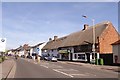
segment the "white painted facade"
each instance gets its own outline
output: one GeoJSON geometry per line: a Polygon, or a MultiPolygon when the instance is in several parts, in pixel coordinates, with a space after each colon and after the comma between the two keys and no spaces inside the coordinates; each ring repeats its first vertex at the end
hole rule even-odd
{"type": "Polygon", "coordinates": [[[50,56],[57,56],[58,54],[58,52],[55,48],[54,50],[50,50],[49,52],[50,56]]]}
{"type": "Polygon", "coordinates": [[[117,62],[120,63],[120,44],[116,45],[113,45],[113,63],[115,63],[115,56],[119,57],[118,58],[117,62]]]}
{"type": "Polygon", "coordinates": [[[19,51],[18,55],[20,55],[18,56],[24,55],[24,50],[20,50],[22,51],[19,51]]]}
{"type": "Polygon", "coordinates": [[[33,50],[33,48],[31,48],[30,51],[30,56],[32,56],[33,50]]]}
{"type": "MultiPolygon", "coordinates": [[[[74,47],[67,47],[65,48],[61,48],[60,50],[68,50],[71,52],[65,53],[59,53],[59,50],[56,49],[44,50],[43,49],[42,54],[47,55],[49,54],[49,56],[58,56],[58,59],[63,60],[63,54],[68,54],[68,59],[65,60],[71,60],[72,57],[72,61],[86,61],[84,62],[88,61],[87,58],[87,54],[84,52],[74,53],[74,47]]],[[[94,53],[90,53],[90,61],[93,60],[92,58],[92,54],[94,53]]],[[[97,57],[99,60],[99,53],[97,53],[97,57]]]]}
{"type": "Polygon", "coordinates": [[[42,53],[44,55],[48,55],[49,53],[49,56],[58,56],[58,52],[57,49],[54,49],[50,50],[43,50],[42,53]]]}
{"type": "Polygon", "coordinates": [[[9,54],[13,55],[15,54],[11,51],[8,51],[8,56],[9,54]]]}
{"type": "Polygon", "coordinates": [[[32,57],[32,53],[35,53],[41,56],[42,54],[42,50],[41,49],[47,44],[45,43],[42,44],[37,46],[30,49],[30,54],[32,57]]]}

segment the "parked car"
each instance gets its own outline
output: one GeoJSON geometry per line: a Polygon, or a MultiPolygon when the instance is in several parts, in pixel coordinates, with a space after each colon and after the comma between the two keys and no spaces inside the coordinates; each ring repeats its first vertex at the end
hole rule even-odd
{"type": "Polygon", "coordinates": [[[8,56],[12,56],[12,54],[8,54],[8,56]]]}
{"type": "Polygon", "coordinates": [[[25,58],[25,56],[23,55],[20,56],[23,58],[25,58]]]}
{"type": "Polygon", "coordinates": [[[57,58],[56,57],[52,57],[51,61],[56,62],[57,62],[57,58]]]}
{"type": "Polygon", "coordinates": [[[27,58],[32,59],[32,56],[27,56],[27,58]]]}
{"type": "Polygon", "coordinates": [[[54,57],[48,56],[50,57],[45,57],[44,60],[48,61],[57,62],[57,58],[55,57],[54,57]]]}

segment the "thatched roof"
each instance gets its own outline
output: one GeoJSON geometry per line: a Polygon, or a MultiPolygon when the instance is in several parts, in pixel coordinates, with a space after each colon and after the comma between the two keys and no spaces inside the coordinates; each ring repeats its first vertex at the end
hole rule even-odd
{"type": "Polygon", "coordinates": [[[45,43],[44,41],[43,43],[40,43],[33,46],[30,46],[30,48],[34,48],[38,46],[43,44],[44,43],[45,43]]]}
{"type": "MultiPolygon", "coordinates": [[[[60,38],[59,38],[55,41],[53,40],[48,42],[43,48],[44,49],[56,49],[60,47],[74,46],[87,44],[86,43],[86,42],[93,43],[93,27],[92,26],[88,28],[89,29],[79,31],[77,32],[72,33],[64,37],[60,38]]],[[[102,33],[108,26],[105,24],[113,24],[111,22],[107,21],[105,22],[104,22],[94,25],[95,27],[95,33],[96,39],[96,43],[98,43],[97,37],[99,37],[102,33]]]]}
{"type": "Polygon", "coordinates": [[[25,49],[21,46],[16,49],[18,51],[23,50],[25,49]]]}

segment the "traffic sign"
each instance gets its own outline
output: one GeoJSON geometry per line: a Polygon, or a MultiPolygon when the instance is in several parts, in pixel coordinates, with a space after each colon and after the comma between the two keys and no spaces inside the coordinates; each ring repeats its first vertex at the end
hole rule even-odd
{"type": "Polygon", "coordinates": [[[6,46],[6,38],[0,38],[0,52],[5,52],[6,46]]]}
{"type": "Polygon", "coordinates": [[[38,51],[41,49],[37,48],[38,51]]]}

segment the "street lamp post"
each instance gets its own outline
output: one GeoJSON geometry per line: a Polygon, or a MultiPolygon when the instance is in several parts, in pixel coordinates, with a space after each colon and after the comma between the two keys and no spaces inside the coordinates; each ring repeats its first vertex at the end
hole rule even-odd
{"type": "Polygon", "coordinates": [[[93,42],[92,51],[94,55],[94,61],[95,59],[95,28],[94,23],[94,19],[92,19],[93,25],[93,42]]]}
{"type": "MultiPolygon", "coordinates": [[[[92,35],[93,33],[93,40],[92,51],[94,55],[94,62],[95,60],[95,28],[94,24],[95,20],[94,19],[90,19],[92,20],[93,31],[92,35]]],[[[88,18],[88,17],[84,15],[81,17],[87,18],[88,18]]]]}

